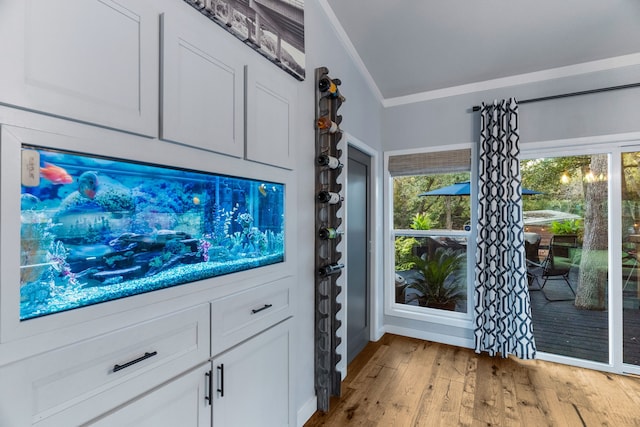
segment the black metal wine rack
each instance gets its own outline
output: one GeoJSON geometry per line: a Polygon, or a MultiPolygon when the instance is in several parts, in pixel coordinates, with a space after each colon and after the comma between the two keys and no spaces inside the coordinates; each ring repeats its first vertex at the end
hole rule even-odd
{"type": "Polygon", "coordinates": [[[329,239],[321,239],[321,229],[326,228],[339,229],[342,224],[341,212],[342,200],[342,185],[336,181],[342,170],[341,166],[332,168],[321,164],[320,157],[327,155],[339,160],[343,153],[337,146],[342,137],[342,133],[339,129],[343,117],[336,113],[345,99],[339,92],[340,79],[330,79],[328,68],[320,67],[315,70],[316,96],[316,130],[315,134],[316,148],[315,152],[316,158],[316,216],[315,223],[316,227],[315,298],[315,385],[318,411],[328,411],[331,396],[341,396],[341,373],[335,369],[342,357],[336,351],[342,339],[336,334],[342,323],[335,317],[341,309],[341,304],[336,301],[343,288],[337,284],[337,280],[342,274],[341,253],[336,249],[342,238],[340,233],[329,239]],[[324,191],[337,193],[341,196],[337,203],[322,202],[320,195],[324,191]],[[322,128],[321,121],[328,119],[332,122],[330,127],[322,128]],[[329,267],[329,275],[323,271],[329,267]],[[328,81],[331,88],[326,89],[328,81]]]}

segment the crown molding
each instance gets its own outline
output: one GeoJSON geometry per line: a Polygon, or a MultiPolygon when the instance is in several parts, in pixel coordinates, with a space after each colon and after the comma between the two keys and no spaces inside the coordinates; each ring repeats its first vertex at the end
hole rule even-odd
{"type": "Polygon", "coordinates": [[[562,78],[636,65],[640,65],[640,53],[621,56],[544,70],[501,78],[440,89],[398,97],[383,99],[382,103],[385,108],[455,96],[513,86],[539,82],[553,79],[562,78]]]}
{"type": "Polygon", "coordinates": [[[326,0],[317,0],[325,13],[331,25],[346,51],[353,61],[356,67],[362,75],[366,83],[380,103],[383,105],[384,99],[381,92],[375,82],[342,26],[339,21],[333,10],[326,0]]]}

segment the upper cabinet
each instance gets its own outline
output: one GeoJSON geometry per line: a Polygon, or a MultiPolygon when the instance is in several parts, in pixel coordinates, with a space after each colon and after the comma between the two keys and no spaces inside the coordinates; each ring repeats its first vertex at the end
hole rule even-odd
{"type": "Polygon", "coordinates": [[[0,103],[17,106],[26,109],[150,136],[156,136],[158,127],[158,39],[159,13],[154,6],[154,2],[142,0],[69,0],[62,2],[27,0],[8,0],[0,2],[0,67],[2,74],[0,81],[0,103]]]}
{"type": "Polygon", "coordinates": [[[186,145],[287,169],[293,169],[294,163],[293,140],[298,84],[293,78],[267,62],[191,8],[186,8],[182,13],[165,14],[161,19],[162,35],[162,53],[161,138],[186,145]]]}
{"type": "Polygon", "coordinates": [[[247,130],[246,159],[293,170],[295,160],[294,143],[295,139],[296,105],[298,94],[298,83],[292,78],[274,67],[263,60],[247,67],[247,85],[246,89],[247,109],[246,118],[247,130]]]}
{"type": "Polygon", "coordinates": [[[214,25],[184,3],[184,13],[166,14],[162,17],[162,93],[161,138],[194,147],[242,158],[244,151],[244,86],[244,63],[236,50],[245,48],[214,25]]]}

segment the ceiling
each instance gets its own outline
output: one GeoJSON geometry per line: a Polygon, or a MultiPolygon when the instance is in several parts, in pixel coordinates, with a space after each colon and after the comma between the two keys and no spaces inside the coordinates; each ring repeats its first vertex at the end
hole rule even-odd
{"type": "Polygon", "coordinates": [[[636,65],[640,61],[640,34],[640,0],[430,0],[326,0],[337,21],[338,33],[344,32],[384,100],[500,79],[508,80],[516,76],[614,58],[604,63],[616,65],[631,54],[636,65]]]}

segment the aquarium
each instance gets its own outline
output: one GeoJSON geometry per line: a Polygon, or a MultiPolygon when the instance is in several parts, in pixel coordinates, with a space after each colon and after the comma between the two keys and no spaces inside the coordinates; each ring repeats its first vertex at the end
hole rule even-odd
{"type": "Polygon", "coordinates": [[[284,184],[169,167],[22,145],[20,259],[20,319],[24,320],[217,276],[264,266],[284,261],[284,184]]]}

